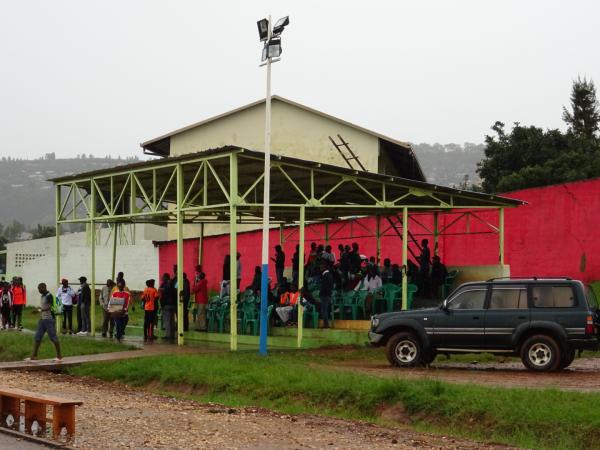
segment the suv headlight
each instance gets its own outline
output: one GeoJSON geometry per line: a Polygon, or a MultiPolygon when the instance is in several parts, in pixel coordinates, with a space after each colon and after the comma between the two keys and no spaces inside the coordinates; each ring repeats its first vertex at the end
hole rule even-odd
{"type": "Polygon", "coordinates": [[[372,317],[371,322],[372,328],[375,329],[376,329],[380,322],[379,318],[375,317],[372,317]]]}

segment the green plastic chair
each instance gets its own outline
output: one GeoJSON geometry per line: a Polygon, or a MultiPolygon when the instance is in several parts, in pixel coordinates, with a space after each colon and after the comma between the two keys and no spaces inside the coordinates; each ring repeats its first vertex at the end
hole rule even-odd
{"type": "Polygon", "coordinates": [[[218,323],[218,332],[223,333],[225,329],[225,319],[229,318],[230,312],[230,308],[229,297],[224,297],[224,298],[219,305],[216,315],[216,319],[218,323]]]}
{"type": "Polygon", "coordinates": [[[407,309],[410,310],[412,309],[414,295],[418,290],[418,286],[414,284],[409,283],[407,286],[407,309]]]}
{"type": "Polygon", "coordinates": [[[453,287],[456,277],[458,273],[458,270],[454,270],[450,272],[449,272],[445,279],[445,280],[442,286],[442,295],[443,299],[446,299],[450,293],[453,287]]]}
{"type": "Polygon", "coordinates": [[[392,283],[387,284],[382,286],[383,296],[386,302],[386,312],[393,312],[395,309],[395,304],[400,297],[402,291],[401,287],[397,285],[392,283]]]}
{"type": "Polygon", "coordinates": [[[308,327],[308,323],[307,318],[310,318],[310,322],[311,328],[318,328],[319,320],[319,313],[314,305],[309,303],[304,306],[303,313],[303,321],[304,327],[308,327]]]}
{"type": "Polygon", "coordinates": [[[250,332],[254,335],[259,335],[259,311],[256,306],[255,302],[244,302],[242,306],[242,333],[245,334],[247,333],[248,326],[250,326],[252,331],[250,332]]]}

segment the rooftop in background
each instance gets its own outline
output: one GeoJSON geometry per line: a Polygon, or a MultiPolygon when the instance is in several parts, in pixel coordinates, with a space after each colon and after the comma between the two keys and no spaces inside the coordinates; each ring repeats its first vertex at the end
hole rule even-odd
{"type": "MultiPolygon", "coordinates": [[[[275,95],[272,99],[272,148],[277,149],[285,156],[304,158],[323,163],[347,167],[347,164],[331,142],[330,137],[339,142],[341,138],[348,142],[353,152],[357,154],[367,171],[422,181],[426,181],[425,177],[410,144],[389,137],[285,98],[275,95]]],[[[145,153],[157,156],[178,156],[214,148],[234,145],[259,151],[263,151],[264,135],[265,99],[257,101],[168,133],[140,144],[145,153]]]]}

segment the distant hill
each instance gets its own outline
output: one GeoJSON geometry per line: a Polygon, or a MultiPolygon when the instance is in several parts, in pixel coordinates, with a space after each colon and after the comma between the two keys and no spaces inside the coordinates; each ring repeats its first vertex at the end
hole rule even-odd
{"type": "MultiPolygon", "coordinates": [[[[16,220],[24,224],[29,228],[34,227],[38,224],[47,225],[54,225],[54,192],[52,183],[45,181],[48,179],[88,171],[108,168],[137,161],[137,157],[124,159],[107,157],[103,158],[95,158],[90,155],[81,155],[77,158],[57,159],[52,153],[43,158],[32,160],[21,160],[4,157],[0,159],[0,223],[7,225],[16,220]]],[[[483,157],[484,145],[466,143],[462,146],[457,144],[426,144],[413,144],[414,149],[427,178],[428,182],[449,186],[460,186],[467,174],[469,178],[469,184],[480,184],[476,171],[477,164],[483,157]]]]}
{"type": "Polygon", "coordinates": [[[86,155],[82,155],[77,158],[63,159],[56,159],[52,153],[41,159],[31,160],[22,160],[5,157],[0,158],[0,223],[7,225],[16,220],[24,224],[28,227],[32,227],[38,224],[54,225],[55,218],[54,195],[53,184],[46,179],[88,171],[108,168],[137,161],[138,157],[125,159],[108,157],[104,158],[96,158],[86,155]]]}
{"type": "Polygon", "coordinates": [[[417,157],[426,176],[428,182],[440,185],[455,187],[460,186],[464,186],[465,180],[465,175],[468,176],[467,188],[473,185],[479,185],[481,180],[476,172],[478,162],[484,158],[485,144],[480,144],[466,143],[462,145],[454,144],[430,144],[422,143],[420,144],[412,144],[417,157]]]}

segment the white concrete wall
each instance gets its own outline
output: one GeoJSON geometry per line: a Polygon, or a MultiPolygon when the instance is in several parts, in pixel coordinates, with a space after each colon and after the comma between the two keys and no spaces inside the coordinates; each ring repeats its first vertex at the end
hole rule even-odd
{"type": "MultiPolygon", "coordinates": [[[[145,286],[145,280],[149,278],[158,279],[158,248],[154,247],[152,240],[165,240],[167,236],[165,227],[144,224],[135,226],[135,244],[122,242],[117,247],[117,255],[116,272],[123,271],[129,288],[133,290],[142,290],[145,286]]],[[[56,242],[54,237],[13,243],[7,245],[7,273],[12,276],[22,276],[26,285],[31,289],[36,287],[39,282],[46,282],[53,290],[56,285],[56,242]],[[15,256],[19,253],[44,254],[45,256],[27,262],[20,267],[16,267],[15,256]]],[[[74,285],[78,284],[77,277],[86,276],[91,281],[91,255],[85,232],[61,235],[61,277],[67,278],[74,285]]],[[[112,274],[112,238],[109,238],[108,229],[102,229],[96,251],[96,283],[102,285],[112,274]]]]}

